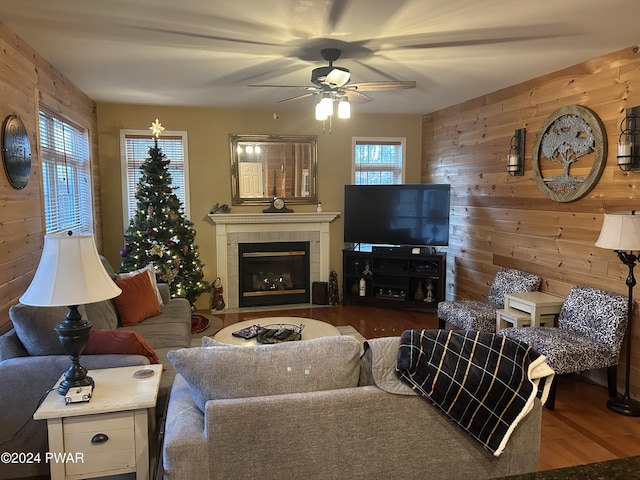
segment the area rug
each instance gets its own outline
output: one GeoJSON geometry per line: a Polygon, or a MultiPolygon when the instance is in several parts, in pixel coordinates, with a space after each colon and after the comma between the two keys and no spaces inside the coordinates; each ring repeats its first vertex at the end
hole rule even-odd
{"type": "Polygon", "coordinates": [[[201,346],[201,337],[206,336],[213,337],[213,335],[223,328],[223,321],[217,316],[206,314],[192,314],[192,346],[201,346]],[[198,317],[202,317],[208,321],[208,323],[198,318],[194,321],[194,317],[198,317]],[[197,325],[194,327],[194,323],[197,325]]]}
{"type": "Polygon", "coordinates": [[[208,328],[210,323],[209,319],[205,315],[193,314],[191,317],[191,334],[197,334],[202,332],[208,328]]]}

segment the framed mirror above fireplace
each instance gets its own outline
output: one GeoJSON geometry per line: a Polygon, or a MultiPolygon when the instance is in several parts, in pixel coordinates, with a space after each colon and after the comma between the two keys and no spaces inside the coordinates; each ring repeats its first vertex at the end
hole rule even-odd
{"type": "Polygon", "coordinates": [[[230,149],[232,205],[261,204],[270,203],[274,196],[280,197],[290,204],[317,204],[317,136],[281,135],[243,135],[229,134],[230,149]]]}

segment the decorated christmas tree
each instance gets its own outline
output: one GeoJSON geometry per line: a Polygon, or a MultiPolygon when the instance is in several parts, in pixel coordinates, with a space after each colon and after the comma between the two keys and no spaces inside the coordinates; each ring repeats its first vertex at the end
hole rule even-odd
{"type": "Polygon", "coordinates": [[[191,222],[185,217],[183,205],[174,192],[177,187],[171,185],[172,180],[168,167],[170,161],[158,146],[158,138],[164,129],[157,118],[150,128],[153,134],[153,146],[149,146],[148,157],[140,167],[141,172],[136,191],[137,209],[124,235],[124,246],[120,253],[122,258],[119,272],[128,272],[142,268],[151,263],[155,268],[158,280],[169,283],[172,297],[184,297],[193,305],[200,294],[209,290],[210,286],[203,279],[202,263],[199,259],[198,247],[194,242],[196,233],[191,222]]]}

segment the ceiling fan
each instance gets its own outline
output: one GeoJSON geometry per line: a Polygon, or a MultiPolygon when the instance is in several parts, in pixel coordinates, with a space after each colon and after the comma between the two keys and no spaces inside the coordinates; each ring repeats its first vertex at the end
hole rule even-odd
{"type": "Polygon", "coordinates": [[[325,48],[320,51],[323,59],[329,62],[328,66],[314,68],[311,73],[311,86],[265,84],[247,85],[252,87],[305,88],[307,93],[279,100],[278,103],[293,101],[319,94],[323,98],[329,98],[333,101],[352,101],[362,103],[370,101],[373,99],[363,92],[382,91],[404,89],[411,89],[416,87],[416,81],[382,81],[351,83],[351,72],[346,68],[332,64],[340,58],[342,51],[337,48],[325,48]]]}

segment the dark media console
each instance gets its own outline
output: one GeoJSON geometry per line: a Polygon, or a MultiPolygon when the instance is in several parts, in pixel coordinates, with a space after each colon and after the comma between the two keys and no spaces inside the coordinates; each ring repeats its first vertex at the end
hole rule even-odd
{"type": "Polygon", "coordinates": [[[444,301],[446,281],[446,254],[434,252],[433,247],[398,247],[376,246],[369,250],[361,250],[350,248],[343,250],[343,305],[358,304],[394,308],[421,310],[435,312],[439,301],[444,301]],[[361,280],[364,280],[364,289],[361,289],[361,280]]]}
{"type": "MultiPolygon", "coordinates": [[[[391,254],[432,254],[436,253],[436,249],[433,247],[421,247],[399,246],[371,246],[371,253],[384,254],[384,253],[391,254]]],[[[355,251],[359,251],[358,248],[354,248],[355,251]]]]}

